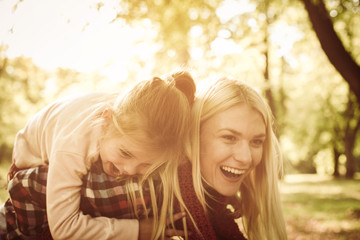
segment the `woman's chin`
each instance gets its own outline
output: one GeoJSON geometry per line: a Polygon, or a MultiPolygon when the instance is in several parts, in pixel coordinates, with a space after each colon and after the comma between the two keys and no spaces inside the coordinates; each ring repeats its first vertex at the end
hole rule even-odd
{"type": "Polygon", "coordinates": [[[215,186],[215,188],[214,189],[220,194],[226,197],[231,197],[236,195],[238,191],[240,186],[237,184],[229,184],[226,186],[215,186]]]}
{"type": "Polygon", "coordinates": [[[229,177],[222,174],[221,174],[216,177],[217,181],[213,184],[213,188],[219,193],[224,196],[229,197],[236,195],[240,188],[240,186],[243,180],[243,176],[242,176],[235,178],[234,177],[230,178],[229,177]]]}

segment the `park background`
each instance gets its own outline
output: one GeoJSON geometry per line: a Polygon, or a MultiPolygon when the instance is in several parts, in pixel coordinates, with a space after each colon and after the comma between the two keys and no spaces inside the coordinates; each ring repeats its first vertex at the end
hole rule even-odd
{"type": "Polygon", "coordinates": [[[11,159],[11,152],[16,132],[21,129],[32,115],[52,101],[63,96],[89,91],[120,91],[138,81],[165,74],[181,67],[189,69],[196,81],[224,75],[247,81],[266,97],[276,119],[276,132],[279,138],[284,156],[285,177],[281,180],[281,194],[289,239],[359,239],[360,233],[360,116],[360,0],[123,0],[0,0],[0,185],[1,189],[0,204],[6,200],[6,175],[11,159]]]}

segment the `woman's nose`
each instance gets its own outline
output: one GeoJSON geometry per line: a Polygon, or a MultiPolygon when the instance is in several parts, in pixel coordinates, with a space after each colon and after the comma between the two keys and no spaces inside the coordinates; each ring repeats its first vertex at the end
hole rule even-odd
{"type": "Polygon", "coordinates": [[[251,159],[252,159],[251,155],[251,151],[249,143],[245,141],[241,141],[234,145],[234,150],[233,155],[235,160],[240,162],[244,164],[251,164],[251,159]]]}

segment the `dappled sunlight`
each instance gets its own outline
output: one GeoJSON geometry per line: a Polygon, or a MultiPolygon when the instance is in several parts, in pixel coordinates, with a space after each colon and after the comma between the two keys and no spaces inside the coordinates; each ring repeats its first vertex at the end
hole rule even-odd
{"type": "Polygon", "coordinates": [[[226,23],[227,22],[234,17],[245,13],[254,11],[256,9],[256,5],[248,0],[224,0],[221,5],[217,8],[216,13],[222,23],[226,23]]]}
{"type": "Polygon", "coordinates": [[[348,197],[360,200],[360,185],[356,191],[348,191],[345,185],[350,184],[345,180],[334,180],[333,176],[322,174],[289,174],[284,177],[284,179],[281,183],[280,189],[282,194],[291,194],[298,193],[315,194],[319,196],[335,197],[340,194],[343,197],[348,197]]]}

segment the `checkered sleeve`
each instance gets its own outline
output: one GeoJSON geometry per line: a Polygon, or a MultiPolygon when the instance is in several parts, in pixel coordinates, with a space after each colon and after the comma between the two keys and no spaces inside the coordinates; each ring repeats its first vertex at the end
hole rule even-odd
{"type": "MultiPolygon", "coordinates": [[[[23,239],[18,236],[30,236],[36,239],[41,239],[44,234],[49,232],[46,211],[46,184],[48,168],[45,166],[35,168],[20,170],[9,183],[8,188],[10,198],[7,203],[6,215],[8,239],[23,239]]],[[[125,180],[118,180],[106,174],[102,169],[101,162],[93,164],[88,174],[83,177],[83,185],[81,189],[81,195],[80,210],[85,214],[95,217],[102,216],[111,218],[126,219],[133,219],[137,216],[142,216],[144,212],[144,208],[139,193],[139,187],[136,183],[132,183],[135,190],[136,199],[135,199],[137,215],[134,213],[133,206],[129,200],[126,193],[125,184],[130,184],[125,180]]],[[[147,185],[143,186],[143,193],[146,209],[149,206],[150,198],[147,185]]]]}
{"type": "MultiPolygon", "coordinates": [[[[97,161],[92,167],[89,174],[85,175],[83,181],[83,186],[81,190],[81,202],[80,209],[84,214],[88,214],[94,217],[103,216],[111,218],[126,219],[133,219],[143,214],[144,210],[139,192],[139,185],[135,183],[129,183],[128,180],[119,180],[106,174],[102,169],[101,163],[97,161]],[[125,187],[126,184],[133,184],[133,188],[135,191],[136,198],[135,202],[136,206],[137,214],[134,213],[133,205],[128,198],[125,187]]],[[[143,193],[146,206],[149,205],[150,198],[147,186],[143,186],[143,193]]]]}
{"type": "Polygon", "coordinates": [[[9,183],[8,188],[10,198],[13,208],[13,212],[16,216],[15,220],[12,224],[12,228],[8,223],[8,233],[9,231],[9,226],[12,229],[17,227],[20,232],[25,236],[38,236],[43,232],[44,226],[47,226],[46,205],[46,189],[47,167],[39,167],[20,171],[19,171],[9,183]]]}

